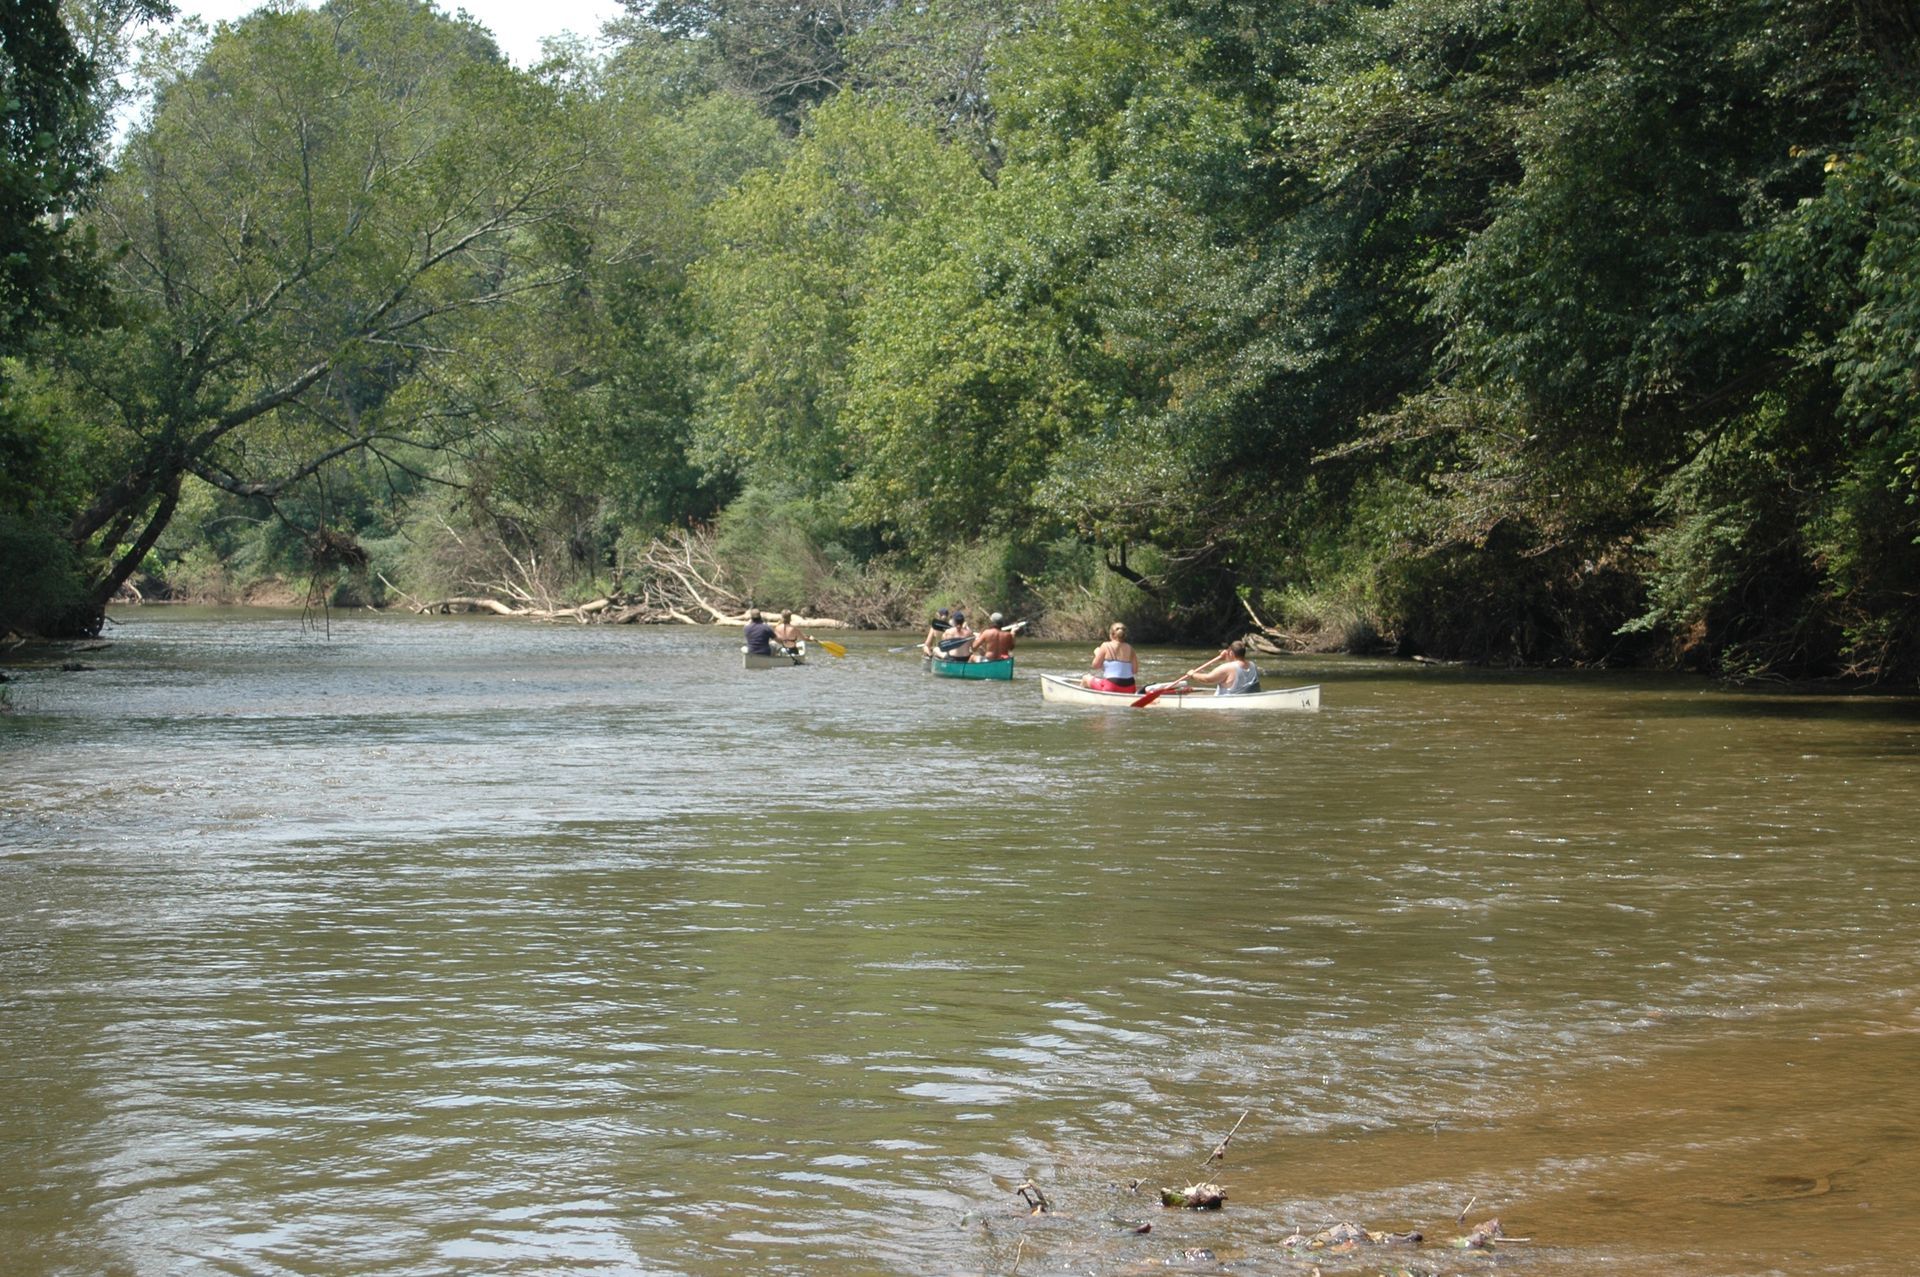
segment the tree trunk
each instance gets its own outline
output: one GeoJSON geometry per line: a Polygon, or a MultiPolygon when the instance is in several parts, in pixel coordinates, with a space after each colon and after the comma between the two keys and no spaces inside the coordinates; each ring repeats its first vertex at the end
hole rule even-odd
{"type": "MultiPolygon", "coordinates": [[[[161,490],[159,501],[140,536],[91,588],[89,601],[99,617],[104,617],[105,608],[139,566],[168,525],[179,502],[182,477],[177,471],[169,476],[161,490]]],[[[92,632],[98,633],[100,622],[94,621],[92,632]]]]}

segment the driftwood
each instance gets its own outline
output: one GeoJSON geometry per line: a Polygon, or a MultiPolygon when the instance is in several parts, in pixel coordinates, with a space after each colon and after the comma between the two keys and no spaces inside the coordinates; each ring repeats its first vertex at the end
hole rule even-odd
{"type": "MultiPolygon", "coordinates": [[[[506,555],[513,569],[492,580],[466,582],[476,592],[427,601],[409,600],[416,613],[489,612],[497,615],[547,621],[571,620],[582,623],[744,626],[755,605],[724,582],[725,574],[715,554],[711,536],[681,528],[653,541],[621,575],[637,574],[637,586],[568,606],[551,597],[538,557],[506,555]]],[[[796,615],[793,621],[805,629],[852,628],[849,622],[834,617],[796,615]]]]}
{"type": "MultiPolygon", "coordinates": [[[[1226,1190],[1217,1183],[1202,1180],[1191,1183],[1180,1189],[1164,1187],[1159,1191],[1162,1206],[1179,1209],[1212,1210],[1223,1209],[1227,1196],[1226,1190]]],[[[1226,1135],[1216,1143],[1200,1169],[1204,1171],[1215,1163],[1224,1161],[1229,1144],[1252,1111],[1248,1110],[1243,1112],[1226,1135]]]]}
{"type": "Polygon", "coordinates": [[[1282,1240],[1281,1245],[1289,1250],[1347,1250],[1369,1245],[1396,1245],[1417,1246],[1424,1240],[1422,1234],[1416,1231],[1396,1233],[1369,1230],[1350,1222],[1343,1222],[1311,1235],[1296,1233],[1282,1240]]]}
{"type": "Polygon", "coordinates": [[[1456,1248],[1471,1249],[1491,1249],[1496,1240],[1513,1240],[1517,1241],[1526,1239],[1507,1239],[1497,1218],[1491,1218],[1475,1226],[1466,1236],[1454,1239],[1452,1243],[1456,1248]]]}
{"type": "Polygon", "coordinates": [[[1250,1114],[1251,1109],[1243,1112],[1227,1135],[1219,1141],[1212,1151],[1203,1167],[1209,1166],[1214,1162],[1224,1160],[1228,1146],[1242,1124],[1250,1114]]]}
{"type": "Polygon", "coordinates": [[[1308,645],[1296,637],[1285,634],[1262,619],[1247,599],[1241,598],[1241,604],[1255,627],[1244,639],[1250,649],[1265,655],[1284,655],[1306,650],[1308,645]]]}
{"type": "MultiPolygon", "coordinates": [[[[693,624],[745,625],[755,604],[725,583],[725,572],[716,555],[712,537],[686,529],[678,529],[650,543],[636,564],[644,574],[640,592],[643,603],[662,613],[664,619],[693,624]]],[[[804,628],[849,628],[849,622],[834,618],[796,615],[793,621],[804,628]]]]}

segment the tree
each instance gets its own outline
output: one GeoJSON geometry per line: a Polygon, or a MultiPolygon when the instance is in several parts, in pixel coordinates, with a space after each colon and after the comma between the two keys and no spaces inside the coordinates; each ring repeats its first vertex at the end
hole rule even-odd
{"type": "Polygon", "coordinates": [[[1435,312],[1448,324],[1447,360],[1424,403],[1485,404],[1503,442],[1468,455],[1470,481],[1459,490],[1531,534],[1530,561],[1549,572],[1588,562],[1645,577],[1652,603],[1629,630],[1675,633],[1700,661],[1738,673],[1870,672],[1912,664],[1915,640],[1864,636],[1863,613],[1915,633],[1911,556],[1892,547],[1920,529],[1897,497],[1898,393],[1889,401],[1877,334],[1910,293],[1907,201],[1880,197],[1900,184],[1899,118],[1910,115],[1913,24],[1875,25],[1875,7],[1807,0],[1767,10],[1713,5],[1617,5],[1585,15],[1549,6],[1513,21],[1503,81],[1521,172],[1489,202],[1487,219],[1430,277],[1435,312]],[[1651,554],[1627,549],[1649,532],[1651,554]]]}
{"type": "Polygon", "coordinates": [[[685,519],[709,519],[731,491],[724,476],[705,472],[690,458],[698,394],[697,341],[686,272],[706,244],[706,211],[745,175],[771,166],[785,149],[774,126],[747,103],[713,86],[693,50],[629,29],[630,40],[605,62],[574,56],[547,69],[566,86],[565,128],[585,154],[566,218],[542,229],[547,255],[567,268],[565,283],[496,316],[479,344],[516,369],[516,381],[538,388],[492,419],[483,435],[463,449],[465,490],[443,527],[414,527],[416,540],[443,541],[457,531],[467,553],[442,545],[441,561],[465,560],[467,585],[478,573],[493,580],[538,560],[554,591],[570,587],[615,562],[621,541],[642,541],[685,519]]]}
{"type": "Polygon", "coordinates": [[[1052,7],[1052,0],[931,0],[921,4],[894,7],[879,15],[849,43],[851,80],[865,93],[897,105],[912,119],[970,147],[988,168],[997,166],[1002,156],[990,83],[995,58],[1006,41],[1041,22],[1052,7]]]}
{"type": "MultiPolygon", "coordinates": [[[[73,321],[102,303],[92,242],[72,216],[99,175],[104,115],[101,96],[105,66],[74,37],[58,0],[17,0],[0,11],[0,357],[18,353],[27,334],[45,324],[73,321]]],[[[124,0],[90,16],[103,33],[138,18],[158,17],[172,11],[166,0],[124,0]]]]}
{"type": "Polygon", "coordinates": [[[674,37],[707,42],[713,49],[725,86],[753,101],[792,132],[797,131],[807,112],[849,86],[849,43],[876,19],[894,8],[898,0],[625,0],[628,9],[674,37]]]}
{"type": "MultiPolygon", "coordinates": [[[[582,156],[552,124],[557,92],[508,68],[481,30],[412,0],[366,0],[307,11],[263,11],[219,32],[207,46],[180,39],[163,46],[149,67],[155,104],[151,123],[131,138],[92,218],[103,234],[126,245],[112,281],[135,319],[128,329],[69,343],[62,360],[81,411],[109,425],[103,482],[66,523],[66,540],[94,563],[86,595],[92,621],[165,530],[189,478],[249,499],[272,502],[342,458],[362,452],[399,471],[414,471],[522,388],[487,372],[473,317],[535,297],[565,276],[542,251],[536,231],[563,215],[582,156]]],[[[313,528],[315,554],[353,553],[313,528]]]]}
{"type": "Polygon", "coordinates": [[[885,246],[936,208],[982,182],[968,155],[887,107],[849,95],[812,113],[797,146],[780,169],[751,175],[713,211],[714,246],[693,269],[692,280],[709,346],[700,454],[709,467],[735,467],[751,477],[782,479],[817,490],[845,479],[854,463],[842,418],[847,371],[862,308],[881,283],[885,246]]]}
{"type": "Polygon", "coordinates": [[[1039,500],[1041,484],[1067,441],[1092,436],[1129,406],[1128,369],[1098,339],[1102,281],[1088,251],[1105,222],[1096,192],[1053,173],[1042,187],[1032,173],[1009,171],[998,188],[960,189],[877,251],[874,281],[857,318],[843,418],[858,509],[875,524],[897,527],[911,543],[934,553],[953,540],[973,538],[1059,516],[1039,500]]]}
{"type": "Polygon", "coordinates": [[[74,448],[47,416],[51,405],[38,388],[23,383],[22,357],[48,328],[77,330],[110,317],[108,297],[91,229],[75,217],[100,175],[112,52],[129,23],[171,12],[164,0],[121,0],[75,9],[84,31],[70,27],[58,0],[19,0],[0,9],[0,575],[11,583],[0,599],[0,628],[43,629],[82,603],[70,551],[53,529],[59,506],[80,482],[74,448]]]}

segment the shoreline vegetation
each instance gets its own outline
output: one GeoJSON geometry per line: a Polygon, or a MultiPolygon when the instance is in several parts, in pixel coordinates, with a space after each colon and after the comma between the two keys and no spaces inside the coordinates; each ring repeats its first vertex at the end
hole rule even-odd
{"type": "MultiPolygon", "coordinates": [[[[719,559],[714,535],[704,530],[680,530],[649,543],[617,578],[625,586],[598,590],[581,601],[539,581],[537,563],[515,561],[516,574],[463,582],[471,592],[421,597],[406,592],[378,573],[316,576],[303,583],[275,577],[240,584],[224,578],[201,579],[195,588],[175,589],[164,578],[128,583],[112,602],[117,606],[181,605],[323,609],[332,607],[431,614],[480,613],[523,620],[590,624],[671,624],[724,627],[745,625],[749,610],[778,607],[739,584],[740,574],[719,559]]],[[[795,622],[809,629],[918,631],[933,605],[917,602],[900,582],[882,574],[834,582],[826,592],[837,614],[795,612],[795,622]]],[[[1031,590],[1024,591],[1027,636],[1065,641],[1097,641],[1106,635],[1108,610],[1124,609],[1134,616],[1132,626],[1171,641],[1191,637],[1155,619],[1139,599],[1101,599],[1088,591],[1053,607],[1031,590]]],[[[1264,655],[1336,652],[1373,656],[1393,651],[1372,624],[1304,624],[1288,630],[1266,623],[1250,603],[1240,601],[1244,614],[1232,632],[1264,655]]],[[[927,596],[945,598],[967,591],[981,599],[978,582],[948,580],[927,596]]]]}
{"type": "Polygon", "coordinates": [[[850,0],[831,15],[745,0],[635,4],[603,34],[518,70],[474,20],[422,0],[356,0],[163,29],[164,0],[108,5],[85,30],[58,0],[23,0],[0,19],[12,73],[5,119],[0,349],[0,634],[93,636],[122,595],[479,609],[554,620],[703,621],[777,598],[820,625],[911,626],[956,597],[1028,617],[1050,637],[1094,637],[1116,618],[1146,641],[1211,642],[1250,629],[1279,649],[1372,652],[1492,665],[1689,669],[1722,678],[1920,687],[1920,26],[1909,5],[1816,0],[1790,6],[1283,0],[990,0],[958,8],[850,0]],[[146,107],[119,136],[108,126],[129,92],[146,107]]]}

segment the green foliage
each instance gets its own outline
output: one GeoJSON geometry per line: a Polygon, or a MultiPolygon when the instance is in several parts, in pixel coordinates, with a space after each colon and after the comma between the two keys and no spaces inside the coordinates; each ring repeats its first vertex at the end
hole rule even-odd
{"type": "Polygon", "coordinates": [[[475,28],[404,0],[259,13],[211,41],[160,43],[149,61],[157,104],[88,223],[132,247],[113,278],[130,330],[62,341],[64,380],[18,367],[0,424],[0,510],[63,538],[100,587],[151,553],[177,575],[297,576],[355,535],[409,583],[551,592],[592,587],[656,530],[717,519],[723,556],[756,599],[830,610],[838,599],[933,597],[1045,615],[1048,631],[1095,634],[1117,615],[1143,633],[1220,634],[1254,608],[1323,642],[1509,661],[1685,661],[1737,675],[1920,673],[1920,113],[1920,27],[1896,5],[1813,0],[1751,6],[1645,0],[1033,0],[789,8],[754,0],[639,5],[610,57],[566,51],[531,76],[508,69],[475,28]]]}
{"type": "Polygon", "coordinates": [[[846,476],[852,461],[842,416],[847,370],[861,306],[876,283],[885,242],[981,181],[966,157],[894,110],[849,97],[837,99],[810,116],[798,146],[779,169],[751,175],[713,211],[713,248],[693,270],[692,284],[707,335],[707,399],[696,456],[709,470],[737,469],[753,478],[789,479],[818,490],[846,476]]]}
{"type": "Polygon", "coordinates": [[[819,550],[809,525],[816,524],[815,512],[804,499],[783,499],[776,493],[751,487],[724,511],[716,524],[718,553],[749,600],[765,610],[793,609],[805,612],[822,593],[834,567],[819,550]]]}
{"type": "Polygon", "coordinates": [[[848,49],[862,31],[893,6],[885,0],[819,0],[802,6],[775,0],[628,0],[629,5],[666,33],[709,46],[722,82],[791,128],[797,126],[810,109],[828,100],[847,80],[848,49]]]}
{"type": "MultiPolygon", "coordinates": [[[[111,424],[91,500],[67,513],[68,542],[104,562],[91,587],[101,604],[158,541],[194,479],[287,515],[292,495],[342,457],[367,453],[392,471],[417,475],[436,463],[436,452],[470,435],[478,412],[518,388],[481,342],[491,334],[475,318],[551,288],[563,272],[542,233],[568,205],[580,148],[555,129],[557,94],[505,66],[480,30],[410,0],[375,0],[306,12],[263,10],[202,43],[191,30],[153,45],[144,71],[156,97],[150,124],[133,134],[91,217],[104,234],[127,245],[110,278],[133,320],[126,329],[64,342],[58,358],[87,417],[111,424]]],[[[321,523],[303,526],[315,546],[331,544],[321,523]]]]}
{"type": "MultiPolygon", "coordinates": [[[[1910,103],[1886,103],[1851,153],[1829,155],[1822,165],[1827,175],[1820,198],[1802,206],[1795,228],[1809,246],[1827,248],[1827,260],[1843,270],[1852,265],[1852,296],[1859,301],[1836,336],[1833,352],[1844,412],[1856,425],[1877,478],[1909,508],[1920,504],[1920,311],[1920,109],[1910,103]],[[1861,244],[1857,260],[1834,252],[1830,246],[1861,244]]],[[[1911,528],[1916,512],[1909,510],[1901,519],[1911,528]]]]}
{"type": "MultiPolygon", "coordinates": [[[[107,301],[97,271],[96,246],[88,229],[68,216],[88,195],[100,172],[109,68],[98,63],[76,37],[58,0],[12,0],[0,10],[0,358],[18,353],[29,335],[44,325],[82,324],[97,318],[107,301]]],[[[123,0],[101,8],[102,37],[108,24],[171,13],[165,0],[123,0]]]]}
{"type": "Polygon", "coordinates": [[[44,526],[10,510],[0,509],[0,570],[7,584],[0,602],[0,633],[41,634],[65,633],[87,629],[89,607],[82,566],[67,543],[44,526]]]}
{"type": "Polygon", "coordinates": [[[725,509],[715,524],[717,557],[726,566],[730,584],[754,605],[769,611],[789,609],[799,613],[870,622],[896,622],[919,585],[916,575],[862,542],[863,531],[838,494],[807,494],[797,490],[750,487],[725,509]]]}
{"type": "Polygon", "coordinates": [[[1038,193],[1026,176],[1009,171],[999,188],[927,216],[881,254],[873,293],[862,310],[850,363],[844,421],[857,453],[851,483],[858,509],[874,523],[892,524],[912,543],[934,544],[991,535],[995,527],[1037,518],[1035,492],[1065,441],[1097,430],[1116,412],[1125,395],[1125,372],[1094,337],[1093,299],[1079,277],[1087,265],[1087,210],[1074,206],[1075,187],[1038,193]]]}
{"type": "Polygon", "coordinates": [[[992,57],[1010,34],[1037,20],[1050,6],[1048,0],[928,0],[925,4],[888,6],[846,46],[853,80],[867,95],[896,105],[911,119],[968,148],[985,167],[993,167],[1003,155],[995,133],[996,115],[988,78],[992,57]]]}
{"type": "Polygon", "coordinates": [[[0,8],[0,582],[0,632],[90,631],[99,623],[83,584],[90,563],[57,533],[61,514],[84,490],[96,436],[69,416],[70,400],[51,390],[34,368],[16,360],[43,339],[111,320],[113,310],[91,228],[70,215],[88,200],[103,168],[100,156],[111,90],[111,70],[96,54],[112,46],[122,24],[172,11],[162,0],[127,0],[96,6],[89,29],[78,36],[56,0],[19,0],[0,8]]]}

